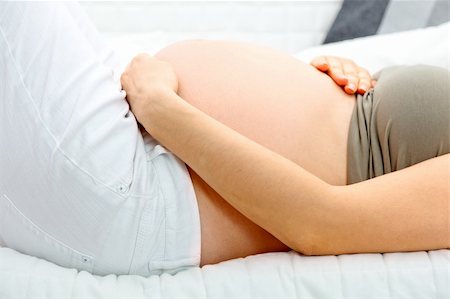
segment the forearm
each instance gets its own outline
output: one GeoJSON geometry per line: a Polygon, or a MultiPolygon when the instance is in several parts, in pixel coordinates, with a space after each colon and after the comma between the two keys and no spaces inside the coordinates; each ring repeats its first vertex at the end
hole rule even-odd
{"type": "Polygon", "coordinates": [[[142,124],[152,135],[184,161],[227,201],[244,215],[296,251],[314,255],[371,252],[381,252],[427,250],[449,247],[448,220],[448,177],[449,155],[432,159],[402,170],[367,181],[349,186],[331,186],[306,171],[298,165],[248,139],[213,119],[185,102],[172,92],[165,100],[155,101],[140,117],[142,124]]]}
{"type": "Polygon", "coordinates": [[[297,165],[281,156],[274,153],[223,125],[186,103],[174,94],[164,101],[158,101],[158,106],[152,106],[141,119],[143,126],[159,141],[183,160],[213,188],[232,205],[250,219],[270,232],[290,247],[302,251],[298,244],[308,244],[304,241],[313,232],[317,221],[328,211],[322,206],[330,195],[330,186],[307,172],[297,165]]]}

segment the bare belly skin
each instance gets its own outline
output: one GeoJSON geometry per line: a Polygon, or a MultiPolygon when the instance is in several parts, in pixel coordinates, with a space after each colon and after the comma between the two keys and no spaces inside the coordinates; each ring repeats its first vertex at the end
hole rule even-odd
{"type": "MultiPolygon", "coordinates": [[[[348,128],[356,97],[347,95],[327,76],[287,54],[259,46],[235,42],[213,41],[186,41],[169,46],[155,55],[158,58],[170,62],[174,67],[179,79],[179,93],[182,98],[219,121],[251,139],[291,160],[330,184],[341,185],[346,184],[346,159],[348,128]]],[[[269,233],[252,222],[232,207],[189,168],[198,202],[200,215],[202,244],[201,265],[211,264],[230,259],[265,252],[290,250],[289,248],[275,238],[269,233]]]]}

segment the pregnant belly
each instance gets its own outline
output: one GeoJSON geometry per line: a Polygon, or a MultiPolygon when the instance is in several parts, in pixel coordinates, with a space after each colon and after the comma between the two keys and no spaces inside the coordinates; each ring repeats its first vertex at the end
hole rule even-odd
{"type": "MultiPolygon", "coordinates": [[[[355,100],[353,96],[348,96],[325,75],[289,55],[267,48],[241,43],[218,41],[188,41],[175,44],[160,51],[156,56],[172,63],[179,78],[179,93],[182,98],[206,113],[240,133],[291,160],[330,184],[341,185],[346,184],[346,156],[348,127],[355,100]]],[[[190,169],[199,205],[202,230],[202,263],[216,262],[230,258],[262,252],[286,249],[287,248],[269,234],[248,220],[230,206],[190,169]],[[225,249],[230,242],[238,244],[231,249],[225,249]]]]}

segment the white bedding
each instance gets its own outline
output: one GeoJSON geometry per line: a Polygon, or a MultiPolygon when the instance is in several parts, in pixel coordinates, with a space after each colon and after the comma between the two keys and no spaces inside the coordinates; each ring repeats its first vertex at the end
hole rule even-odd
{"type": "Polygon", "coordinates": [[[0,252],[0,298],[44,298],[48,299],[73,298],[233,298],[313,298],[334,299],[355,298],[368,299],[373,298],[446,299],[450,298],[450,251],[444,250],[425,252],[381,254],[364,254],[316,257],[305,257],[293,252],[264,254],[233,260],[210,266],[183,271],[173,276],[166,274],[145,278],[137,276],[115,276],[97,277],[84,272],[78,273],[74,270],[66,269],[36,258],[22,255],[10,249],[2,248],[0,252]]]}
{"type": "MultiPolygon", "coordinates": [[[[293,252],[264,254],[184,271],[172,276],[167,274],[146,278],[135,276],[113,276],[99,277],[83,272],[63,268],[42,260],[21,254],[6,248],[0,248],[0,298],[16,299],[23,298],[201,298],[412,298],[427,298],[450,299],[450,250],[442,250],[426,252],[379,254],[363,254],[317,257],[305,257],[293,252]]],[[[306,50],[295,55],[299,58],[308,61],[310,57],[320,53],[328,53],[343,55],[365,63],[373,71],[391,64],[401,64],[426,63],[450,67],[449,41],[450,23],[438,27],[410,32],[364,39],[306,50]]],[[[123,50],[123,58],[145,48],[145,42],[134,44],[124,48],[123,39],[117,36],[110,40],[113,43],[120,43],[123,50]]]]}
{"type": "Polygon", "coordinates": [[[332,55],[351,58],[359,64],[363,66],[373,73],[384,67],[397,64],[429,64],[444,67],[450,70],[450,21],[439,26],[402,32],[363,38],[309,48],[295,54],[296,57],[308,63],[314,57],[318,55],[332,55]]]}

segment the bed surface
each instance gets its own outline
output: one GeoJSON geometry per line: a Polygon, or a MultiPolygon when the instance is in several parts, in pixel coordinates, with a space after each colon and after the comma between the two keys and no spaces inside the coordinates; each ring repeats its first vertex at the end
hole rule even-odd
{"type": "Polygon", "coordinates": [[[71,298],[230,298],[321,298],[326,299],[361,298],[368,299],[373,298],[446,299],[450,298],[450,251],[444,250],[425,252],[378,254],[364,254],[316,257],[305,257],[293,252],[264,254],[233,260],[210,266],[183,271],[173,276],[168,274],[146,278],[135,276],[115,276],[97,277],[84,272],[78,273],[74,270],[62,268],[48,262],[32,257],[22,255],[10,249],[2,248],[0,252],[0,298],[44,298],[48,299],[71,298]]]}

